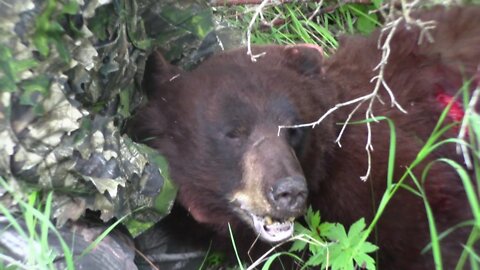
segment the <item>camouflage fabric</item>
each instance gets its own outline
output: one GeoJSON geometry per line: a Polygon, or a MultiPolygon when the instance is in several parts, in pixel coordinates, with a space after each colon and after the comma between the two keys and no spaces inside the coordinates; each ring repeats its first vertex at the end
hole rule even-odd
{"type": "MultiPolygon", "coordinates": [[[[25,193],[33,189],[54,190],[54,203],[53,216],[60,226],[68,220],[76,220],[84,214],[86,209],[99,210],[104,221],[127,216],[125,223],[133,235],[137,235],[168,213],[175,196],[175,189],[168,176],[168,165],[161,155],[143,145],[134,143],[122,133],[122,126],[134,108],[144,101],[139,86],[146,57],[154,48],[160,48],[168,59],[187,68],[193,66],[205,56],[223,46],[221,39],[239,41],[227,31],[214,31],[212,11],[204,1],[186,0],[182,1],[132,0],[2,0],[0,5],[0,175],[16,192],[25,193]]],[[[8,205],[8,193],[0,189],[0,202],[8,205]]]]}

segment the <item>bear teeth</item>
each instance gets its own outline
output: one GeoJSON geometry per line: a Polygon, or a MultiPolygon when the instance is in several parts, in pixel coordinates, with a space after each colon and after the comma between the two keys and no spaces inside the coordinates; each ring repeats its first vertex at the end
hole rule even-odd
{"type": "Polygon", "coordinates": [[[269,242],[279,242],[284,240],[290,237],[293,233],[293,228],[294,228],[292,219],[290,217],[288,220],[280,221],[274,221],[271,217],[267,216],[263,217],[263,218],[252,214],[253,224],[254,222],[254,227],[257,232],[262,239],[269,242]]]}
{"type": "Polygon", "coordinates": [[[273,221],[271,217],[267,216],[264,218],[264,221],[266,225],[270,225],[273,224],[273,221]]]}

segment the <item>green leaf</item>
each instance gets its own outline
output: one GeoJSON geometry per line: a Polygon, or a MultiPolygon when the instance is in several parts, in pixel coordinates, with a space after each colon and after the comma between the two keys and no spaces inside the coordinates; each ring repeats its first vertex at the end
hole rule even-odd
{"type": "Polygon", "coordinates": [[[334,252],[337,254],[332,254],[331,267],[332,270],[340,269],[345,270],[354,270],[354,263],[350,256],[350,252],[347,252],[343,251],[341,252],[334,252]]]}
{"type": "Polygon", "coordinates": [[[307,242],[300,240],[295,240],[289,250],[291,252],[300,252],[304,250],[306,248],[307,242]]]}
{"type": "Polygon", "coordinates": [[[374,259],[370,256],[364,253],[359,253],[354,256],[354,260],[356,264],[362,268],[371,269],[375,269],[375,263],[374,259]]]}
{"type": "Polygon", "coordinates": [[[335,223],[334,226],[331,227],[330,230],[326,231],[324,234],[329,240],[334,241],[338,241],[344,243],[349,241],[347,234],[343,225],[341,224],[335,223]]]}
{"type": "Polygon", "coordinates": [[[310,230],[306,228],[301,224],[299,222],[295,222],[294,226],[294,230],[296,233],[297,234],[309,234],[310,232],[310,230]]]}
{"type": "Polygon", "coordinates": [[[363,34],[367,34],[372,32],[380,25],[378,17],[375,13],[370,13],[370,11],[376,9],[374,5],[349,4],[347,6],[357,18],[355,25],[356,29],[363,34]]]}
{"type": "Polygon", "coordinates": [[[375,245],[369,242],[364,242],[361,246],[359,250],[359,252],[366,253],[370,253],[375,251],[378,250],[378,246],[375,245]]]}
{"type": "Polygon", "coordinates": [[[335,224],[333,223],[325,222],[318,226],[318,231],[320,236],[325,236],[329,233],[328,232],[335,229],[335,224]]]}
{"type": "Polygon", "coordinates": [[[353,239],[361,239],[361,238],[363,235],[363,230],[364,230],[366,226],[364,218],[362,218],[358,220],[358,221],[351,225],[351,226],[348,233],[348,238],[352,240],[353,239]]]}
{"type": "Polygon", "coordinates": [[[373,0],[371,1],[375,8],[375,9],[379,9],[381,6],[383,2],[383,0],[373,0]]]}
{"type": "Polygon", "coordinates": [[[361,17],[359,17],[356,23],[356,26],[358,30],[362,33],[367,34],[373,32],[376,28],[376,23],[372,22],[375,20],[377,20],[377,16],[375,14],[371,14],[373,15],[369,15],[373,18],[361,17]]]}
{"type": "Polygon", "coordinates": [[[361,266],[368,269],[375,269],[375,261],[367,253],[373,252],[379,248],[371,243],[365,241],[365,231],[366,225],[364,217],[360,219],[351,225],[347,233],[344,226],[338,223],[327,223],[329,222],[320,223],[320,213],[309,207],[305,216],[308,228],[298,223],[295,224],[295,232],[298,234],[305,234],[310,236],[317,240],[321,243],[325,243],[325,245],[317,243],[309,243],[299,240],[295,241],[289,251],[294,252],[304,251],[308,244],[308,250],[311,255],[303,267],[311,266],[332,269],[349,269],[354,270],[356,266],[361,266]],[[331,242],[326,243],[326,239],[331,242]]]}
{"type": "Polygon", "coordinates": [[[307,223],[310,229],[313,231],[319,226],[321,220],[319,211],[316,211],[314,212],[311,206],[310,206],[307,211],[306,218],[307,223]]]}
{"type": "Polygon", "coordinates": [[[326,263],[326,257],[323,252],[318,252],[320,253],[312,254],[314,255],[310,257],[305,264],[305,266],[318,266],[322,264],[326,263]]]}

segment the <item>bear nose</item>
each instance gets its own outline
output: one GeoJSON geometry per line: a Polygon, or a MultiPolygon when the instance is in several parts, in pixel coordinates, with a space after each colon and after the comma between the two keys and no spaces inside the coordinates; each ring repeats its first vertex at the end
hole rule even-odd
{"type": "Polygon", "coordinates": [[[306,200],[308,192],[306,182],[304,177],[298,176],[291,177],[287,177],[276,181],[274,185],[271,190],[269,198],[270,202],[279,213],[279,214],[287,216],[296,216],[302,213],[305,207],[306,200]]]}

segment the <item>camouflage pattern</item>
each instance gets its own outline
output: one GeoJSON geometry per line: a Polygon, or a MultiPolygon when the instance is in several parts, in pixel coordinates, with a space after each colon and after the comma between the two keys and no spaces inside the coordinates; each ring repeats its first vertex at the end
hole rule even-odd
{"type": "MultiPolygon", "coordinates": [[[[1,0],[0,7],[0,175],[16,192],[27,193],[33,189],[54,190],[54,204],[53,215],[59,227],[69,220],[78,220],[88,209],[100,211],[103,221],[128,216],[125,223],[133,235],[137,235],[168,213],[175,196],[175,189],[168,176],[168,165],[161,155],[143,145],[132,142],[122,131],[122,127],[132,111],[145,100],[139,87],[147,55],[155,48],[160,48],[166,58],[186,68],[192,67],[207,55],[227,44],[239,44],[238,36],[215,26],[212,19],[212,11],[205,1],[195,0],[174,1],[170,0],[1,0]]],[[[9,205],[8,194],[0,189],[0,204],[9,205]]]]}

